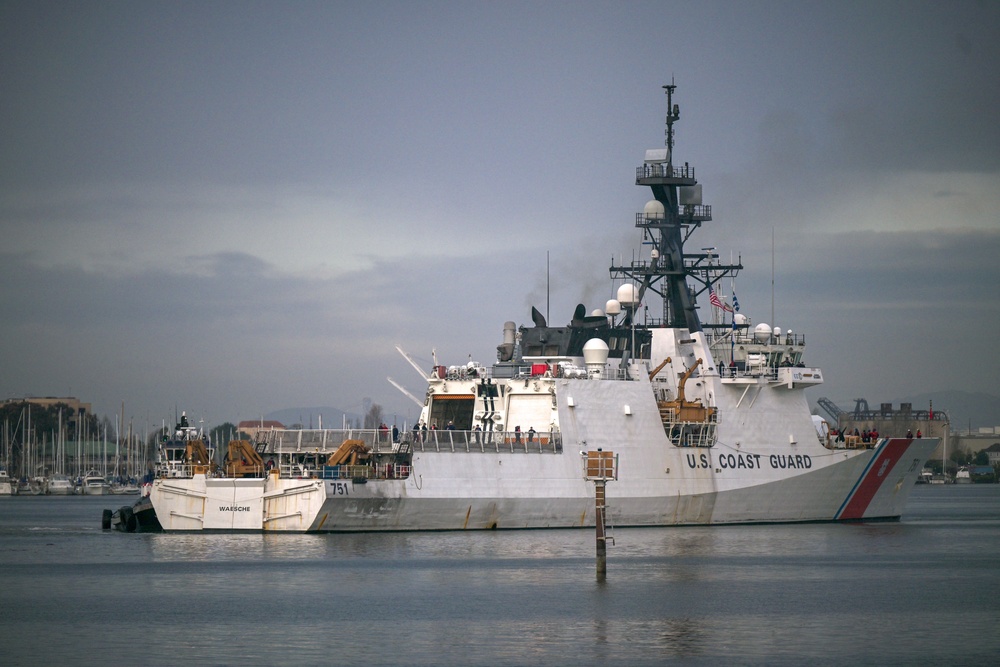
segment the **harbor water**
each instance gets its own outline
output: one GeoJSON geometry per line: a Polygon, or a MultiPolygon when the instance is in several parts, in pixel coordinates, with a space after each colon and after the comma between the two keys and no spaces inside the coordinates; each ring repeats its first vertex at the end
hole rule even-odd
{"type": "Polygon", "coordinates": [[[1000,485],[916,486],[902,521],[889,523],[774,525],[611,530],[615,543],[607,548],[607,581],[596,580],[594,530],[295,535],[253,534],[125,534],[101,530],[101,511],[124,505],[125,497],[18,497],[0,499],[0,665],[458,665],[995,664],[1000,654],[1000,485]]]}

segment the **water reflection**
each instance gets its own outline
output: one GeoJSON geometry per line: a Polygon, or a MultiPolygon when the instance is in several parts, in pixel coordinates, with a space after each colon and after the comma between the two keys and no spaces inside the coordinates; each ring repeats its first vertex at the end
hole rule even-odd
{"type": "Polygon", "coordinates": [[[664,650],[665,656],[674,657],[688,657],[700,655],[706,646],[706,633],[702,623],[698,623],[688,618],[665,619],[664,628],[659,631],[659,642],[664,650]]]}
{"type": "Polygon", "coordinates": [[[593,531],[550,531],[297,535],[257,534],[124,534],[98,531],[101,505],[46,504],[45,500],[7,505],[0,537],[5,586],[0,587],[0,638],[7,664],[57,664],[91,656],[104,662],[121,658],[122,637],[142,637],[140,664],[300,664],[429,665],[620,664],[625,665],[834,662],[871,664],[960,662],[990,664],[1000,646],[994,626],[1000,587],[996,566],[1000,490],[916,489],[917,508],[913,520],[884,524],[739,526],[711,528],[617,529],[608,553],[608,580],[596,582],[593,531]],[[61,642],[38,641],[45,636],[60,636],[61,642]]]}

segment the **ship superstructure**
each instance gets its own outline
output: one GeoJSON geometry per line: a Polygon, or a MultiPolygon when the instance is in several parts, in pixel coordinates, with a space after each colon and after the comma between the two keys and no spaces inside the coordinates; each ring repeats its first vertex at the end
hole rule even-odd
{"type": "Polygon", "coordinates": [[[822,370],[807,365],[804,336],[754,323],[723,297],[723,280],[740,272],[742,263],[723,264],[712,248],[686,252],[690,236],[713,217],[691,165],[674,162],[674,126],[681,118],[673,84],[667,86],[666,147],[648,151],[634,178],[637,185],[651,188],[652,198],[634,220],[647,256],[610,268],[615,297],[593,311],[579,304],[566,326],[551,326],[536,308],[530,326],[506,322],[494,364],[435,365],[426,375],[426,391],[419,422],[401,433],[384,430],[304,430],[263,432],[256,443],[229,444],[231,459],[218,471],[190,459],[181,475],[176,465],[155,481],[150,497],[165,530],[238,529],[285,531],[434,530],[594,526],[594,489],[585,467],[594,452],[613,453],[617,479],[607,486],[607,521],[622,526],[888,519],[900,517],[907,497],[937,440],[886,436],[869,442],[835,436],[815,424],[803,390],[822,382],[822,370]],[[703,323],[698,304],[704,295],[721,316],[703,323]]]}

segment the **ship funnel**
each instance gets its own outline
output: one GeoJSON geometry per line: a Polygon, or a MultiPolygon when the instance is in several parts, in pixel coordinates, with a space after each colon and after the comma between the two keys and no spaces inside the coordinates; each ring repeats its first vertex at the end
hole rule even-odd
{"type": "Polygon", "coordinates": [[[609,354],[609,349],[606,342],[598,338],[592,338],[585,343],[583,349],[584,360],[586,364],[589,377],[597,379],[602,378],[609,354]]]}
{"type": "Polygon", "coordinates": [[[497,347],[498,353],[498,359],[502,362],[512,360],[515,345],[516,323],[512,321],[508,321],[504,323],[503,343],[497,347]]]}

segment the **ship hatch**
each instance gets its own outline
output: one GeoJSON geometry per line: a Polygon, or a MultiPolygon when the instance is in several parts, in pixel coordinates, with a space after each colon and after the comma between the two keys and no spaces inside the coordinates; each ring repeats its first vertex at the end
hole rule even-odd
{"type": "Polygon", "coordinates": [[[474,395],[446,395],[433,395],[430,410],[429,426],[441,429],[447,427],[450,421],[453,425],[454,429],[466,431],[472,429],[474,402],[474,395]]]}
{"type": "Polygon", "coordinates": [[[519,426],[522,431],[526,432],[532,428],[538,431],[549,431],[553,421],[552,398],[548,393],[537,395],[516,395],[511,397],[508,416],[508,428],[512,430],[519,426]]]}

